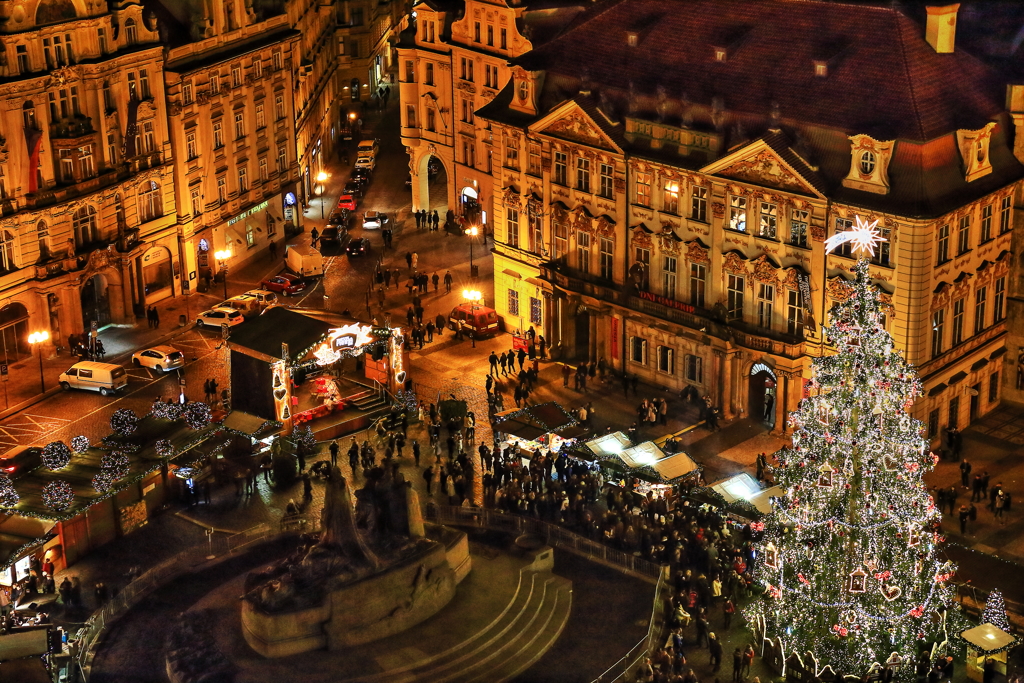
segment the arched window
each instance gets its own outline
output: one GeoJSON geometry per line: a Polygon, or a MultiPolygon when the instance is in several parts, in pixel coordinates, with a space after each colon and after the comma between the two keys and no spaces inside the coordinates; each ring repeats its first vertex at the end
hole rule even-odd
{"type": "Polygon", "coordinates": [[[126,229],[127,225],[124,206],[121,195],[117,193],[114,198],[116,223],[119,230],[126,229]]]}
{"type": "Polygon", "coordinates": [[[139,206],[140,222],[144,223],[155,219],[163,215],[163,208],[160,193],[160,186],[154,181],[144,182],[139,192],[139,206]]]}
{"type": "Polygon", "coordinates": [[[876,157],[874,153],[870,151],[865,151],[861,154],[860,163],[860,171],[864,174],[870,174],[874,171],[876,163],[876,157]]]}
{"type": "Polygon", "coordinates": [[[97,226],[96,212],[94,208],[90,206],[85,206],[76,211],[73,217],[73,224],[76,249],[80,249],[86,245],[97,241],[99,237],[97,226]]]}
{"type": "Polygon", "coordinates": [[[126,20],[124,25],[125,31],[125,39],[127,44],[131,45],[138,42],[138,36],[136,23],[134,19],[130,18],[126,20]]]}
{"type": "Polygon", "coordinates": [[[48,228],[44,221],[40,220],[36,226],[38,246],[40,260],[43,260],[49,257],[48,228]]]}
{"type": "Polygon", "coordinates": [[[32,100],[26,100],[23,106],[23,122],[25,127],[29,129],[38,129],[34,104],[32,100]]]}
{"type": "Polygon", "coordinates": [[[0,269],[6,273],[17,269],[14,256],[14,247],[15,239],[11,232],[5,230],[0,232],[0,269]]]}

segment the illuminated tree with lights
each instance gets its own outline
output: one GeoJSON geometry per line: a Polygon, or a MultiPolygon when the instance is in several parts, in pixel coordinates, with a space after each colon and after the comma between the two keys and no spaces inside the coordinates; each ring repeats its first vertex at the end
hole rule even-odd
{"type": "Polygon", "coordinates": [[[1001,592],[997,589],[993,589],[990,593],[986,601],[984,609],[980,619],[980,623],[990,623],[1005,632],[1010,633],[1010,626],[1007,615],[1005,603],[1001,592]]]}
{"type": "MultiPolygon", "coordinates": [[[[928,493],[923,476],[936,462],[921,434],[923,425],[909,414],[915,399],[922,393],[915,370],[899,355],[883,325],[883,305],[869,278],[868,261],[860,259],[848,298],[831,312],[832,325],[826,331],[836,353],[814,360],[810,395],[791,416],[792,447],[781,452],[774,476],[782,491],[765,521],[754,567],[755,578],[765,594],[746,611],[753,629],[781,646],[784,659],[795,653],[818,674],[828,665],[835,673],[860,676],[876,663],[894,665],[897,680],[913,678],[913,663],[923,645],[947,646],[947,619],[958,618],[953,589],[949,582],[956,567],[936,555],[941,542],[940,513],[928,493]]],[[[846,239],[868,252],[878,240],[874,225],[859,224],[846,239]]]]}

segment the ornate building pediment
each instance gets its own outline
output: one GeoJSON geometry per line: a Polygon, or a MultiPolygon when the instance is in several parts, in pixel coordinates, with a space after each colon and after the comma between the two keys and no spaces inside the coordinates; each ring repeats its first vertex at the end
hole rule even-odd
{"type": "Polygon", "coordinates": [[[777,284],[778,280],[778,269],[768,258],[764,253],[752,262],[754,274],[754,279],[765,284],[777,284]]]}
{"type": "Polygon", "coordinates": [[[703,246],[699,239],[687,243],[686,256],[687,260],[694,263],[710,265],[710,257],[708,248],[703,246]]]}
{"type": "Polygon", "coordinates": [[[613,237],[615,230],[615,223],[611,218],[606,215],[603,215],[594,220],[594,228],[602,237],[613,237]]]}
{"type": "Polygon", "coordinates": [[[834,302],[842,302],[847,300],[852,294],[853,290],[847,280],[839,276],[835,276],[827,280],[826,289],[827,294],[834,302]]]}
{"type": "Polygon", "coordinates": [[[507,186],[503,193],[503,202],[506,207],[519,208],[521,205],[521,197],[517,189],[513,186],[507,186]]]}
{"type": "Polygon", "coordinates": [[[762,140],[758,140],[701,169],[702,173],[736,180],[779,190],[823,197],[809,180],[803,177],[787,162],[762,140]]]}
{"type": "Polygon", "coordinates": [[[723,265],[723,269],[727,272],[738,275],[745,275],[748,273],[746,260],[734,251],[732,251],[724,255],[723,265]]]}
{"type": "Polygon", "coordinates": [[[653,241],[652,236],[643,224],[639,224],[632,230],[632,238],[631,240],[633,245],[642,248],[651,249],[653,246],[653,241]]]}
{"type": "Polygon", "coordinates": [[[552,211],[552,216],[554,221],[560,223],[567,223],[569,219],[569,212],[563,203],[559,201],[556,201],[551,203],[552,211]]]}
{"type": "Polygon", "coordinates": [[[622,152],[613,140],[605,134],[594,120],[575,102],[567,102],[536,123],[530,126],[530,133],[542,133],[573,142],[614,152],[622,152]]]}

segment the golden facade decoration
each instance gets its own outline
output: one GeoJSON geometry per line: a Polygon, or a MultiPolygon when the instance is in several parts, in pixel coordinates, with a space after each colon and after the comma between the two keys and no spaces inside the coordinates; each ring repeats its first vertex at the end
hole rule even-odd
{"type": "Polygon", "coordinates": [[[752,261],[754,279],[765,284],[777,284],[778,280],[778,273],[776,267],[769,261],[767,256],[763,254],[752,261]]]}
{"type": "Polygon", "coordinates": [[[748,271],[746,261],[737,252],[733,251],[726,254],[723,261],[723,268],[726,272],[739,275],[746,275],[748,271]]]}
{"type": "Polygon", "coordinates": [[[836,302],[843,302],[850,298],[853,290],[848,282],[842,277],[837,276],[828,279],[826,286],[826,292],[829,298],[836,302]]]}
{"type": "Polygon", "coordinates": [[[633,246],[649,249],[653,248],[653,240],[649,232],[641,225],[633,229],[632,239],[631,239],[633,246]]]}
{"type": "Polygon", "coordinates": [[[702,247],[699,241],[693,240],[687,244],[686,259],[693,263],[709,265],[711,261],[708,249],[702,247]]]}

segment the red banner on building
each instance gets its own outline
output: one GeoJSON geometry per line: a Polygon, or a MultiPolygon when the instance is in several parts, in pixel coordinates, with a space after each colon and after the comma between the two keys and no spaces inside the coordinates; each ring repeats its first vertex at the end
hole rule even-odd
{"type": "Polygon", "coordinates": [[[25,126],[25,135],[29,155],[28,190],[29,193],[34,193],[38,191],[39,163],[39,159],[42,137],[42,131],[36,128],[25,126]]]}
{"type": "Polygon", "coordinates": [[[611,360],[617,359],[619,356],[619,319],[613,316],[611,318],[610,343],[611,360]]]}

